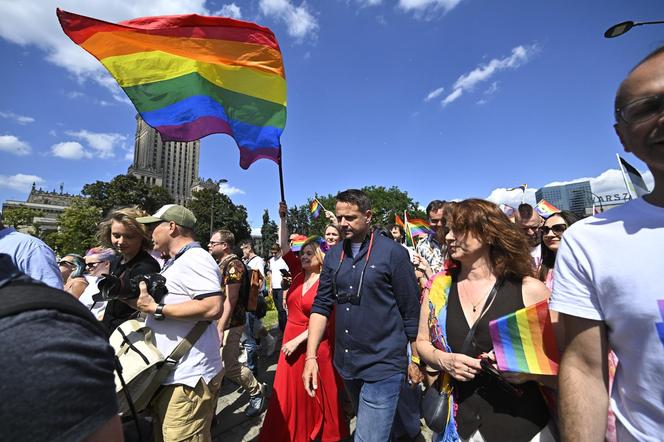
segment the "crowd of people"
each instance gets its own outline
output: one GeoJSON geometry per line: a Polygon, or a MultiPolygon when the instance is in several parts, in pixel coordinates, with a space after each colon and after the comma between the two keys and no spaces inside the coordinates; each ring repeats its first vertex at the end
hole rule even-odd
{"type": "Polygon", "coordinates": [[[210,441],[221,383],[226,380],[238,385],[251,397],[244,413],[252,419],[265,413],[259,441],[376,441],[417,440],[422,428],[424,392],[435,391],[450,403],[441,425],[434,425],[433,441],[657,441],[664,435],[664,301],[661,251],[664,247],[664,47],[642,60],[619,86],[615,103],[616,131],[624,148],[649,165],[656,183],[652,193],[604,213],[582,219],[564,210],[546,217],[522,203],[511,217],[488,200],[431,201],[425,209],[432,232],[409,245],[402,225],[375,226],[370,198],[360,190],[350,189],[337,193],[335,211],[325,213],[332,223],[296,249],[286,223],[287,203],[279,203],[279,243],[270,245],[269,262],[257,255],[250,239],[237,244],[233,233],[224,229],[213,232],[205,248],[194,236],[195,217],[186,207],[170,203],[151,216],[136,206],[114,210],[99,227],[97,247],[82,255],[67,253],[58,258],[41,240],[0,224],[0,341],[6,351],[0,370],[0,440],[122,440],[123,428],[115,399],[114,358],[107,337],[129,318],[143,317],[158,350],[167,356],[185,339],[192,345],[163,380],[148,409],[156,441],[210,441]],[[491,320],[546,302],[561,358],[559,372],[553,376],[500,370],[490,330],[491,320]],[[92,326],[71,312],[36,303],[23,310],[1,305],[19,286],[26,296],[47,286],[55,293],[66,292],[91,314],[92,326]],[[279,316],[275,334],[282,341],[273,385],[262,384],[258,370],[259,348],[271,355],[277,342],[261,321],[261,296],[272,297],[279,316]],[[158,274],[165,278],[165,295],[157,297],[144,277],[158,274]],[[99,296],[115,290],[132,296],[99,296]]]}

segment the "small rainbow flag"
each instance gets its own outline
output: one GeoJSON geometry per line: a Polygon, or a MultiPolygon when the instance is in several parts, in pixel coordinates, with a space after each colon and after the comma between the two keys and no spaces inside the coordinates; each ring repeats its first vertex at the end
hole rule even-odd
{"type": "Polygon", "coordinates": [[[546,375],[553,375],[557,373],[559,360],[556,342],[551,323],[548,306],[548,301],[544,300],[536,304],[524,308],[490,322],[489,327],[498,366],[501,370],[546,375]]]}
{"type": "Polygon", "coordinates": [[[309,238],[303,235],[296,235],[291,242],[291,250],[294,252],[299,252],[306,241],[309,238]]]}
{"type": "Polygon", "coordinates": [[[116,80],[132,102],[143,120],[159,132],[163,141],[193,141],[214,133],[225,133],[234,138],[240,150],[240,166],[245,169],[260,158],[268,158],[278,163],[280,159],[280,138],[286,123],[286,83],[281,52],[274,34],[267,28],[248,22],[221,17],[208,17],[194,14],[138,18],[114,24],[57,9],[57,16],[64,31],[71,40],[99,60],[116,80]]]}
{"type": "Polygon", "coordinates": [[[556,213],[561,211],[550,203],[543,199],[537,203],[535,207],[535,211],[542,217],[547,218],[551,216],[556,213]]]}
{"type": "Polygon", "coordinates": [[[405,226],[404,222],[397,213],[395,216],[395,224],[396,224],[401,227],[405,230],[405,226]]]}
{"type": "Polygon", "coordinates": [[[422,235],[429,235],[434,233],[429,224],[426,220],[414,218],[415,219],[408,219],[408,226],[410,230],[412,236],[414,237],[422,235]]]}
{"type": "Polygon", "coordinates": [[[319,217],[321,208],[322,206],[317,199],[314,199],[311,203],[310,208],[310,212],[313,218],[315,219],[319,217]]]}

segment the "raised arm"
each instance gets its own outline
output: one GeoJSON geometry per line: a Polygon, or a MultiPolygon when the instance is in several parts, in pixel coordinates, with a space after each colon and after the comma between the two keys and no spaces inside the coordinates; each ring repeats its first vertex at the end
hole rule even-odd
{"type": "Polygon", "coordinates": [[[286,255],[290,250],[289,235],[286,218],[288,210],[288,208],[285,202],[281,201],[279,204],[279,215],[280,219],[279,234],[279,241],[281,248],[282,255],[286,255]]]}

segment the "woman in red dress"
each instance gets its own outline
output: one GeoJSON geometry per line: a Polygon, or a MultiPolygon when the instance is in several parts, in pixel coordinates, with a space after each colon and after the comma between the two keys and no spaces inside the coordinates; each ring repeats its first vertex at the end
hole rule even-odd
{"type": "Polygon", "coordinates": [[[309,397],[304,388],[301,377],[304,369],[309,317],[313,301],[316,295],[324,256],[317,241],[311,238],[303,245],[298,259],[290,249],[285,217],[287,212],[286,203],[280,203],[279,211],[281,224],[280,234],[283,257],[294,277],[287,295],[288,318],[283,337],[283,343],[274,381],[272,394],[259,440],[268,442],[295,441],[308,442],[312,440],[331,441],[338,441],[349,436],[348,427],[339,397],[344,385],[333,366],[334,319],[331,317],[324,337],[317,354],[320,380],[316,398],[309,397]]]}

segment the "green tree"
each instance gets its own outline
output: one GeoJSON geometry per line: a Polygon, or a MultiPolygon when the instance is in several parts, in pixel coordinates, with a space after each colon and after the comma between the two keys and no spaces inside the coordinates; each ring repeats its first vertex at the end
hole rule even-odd
{"type": "Polygon", "coordinates": [[[123,207],[136,205],[151,213],[155,213],[162,205],[173,203],[173,199],[170,195],[167,190],[161,187],[148,185],[137,178],[129,175],[118,175],[109,182],[97,181],[94,183],[84,185],[81,193],[88,197],[90,204],[101,209],[104,217],[113,209],[123,207]]]}
{"type": "Polygon", "coordinates": [[[203,189],[197,192],[194,192],[192,200],[188,203],[188,208],[196,215],[197,223],[195,228],[196,238],[202,242],[206,242],[210,237],[211,216],[213,213],[212,226],[212,231],[220,229],[226,229],[231,231],[234,235],[237,242],[250,238],[251,231],[247,219],[247,211],[245,207],[241,205],[235,205],[229,197],[212,189],[203,189]]]}
{"type": "Polygon", "coordinates": [[[31,208],[19,206],[20,207],[8,207],[3,213],[3,223],[7,226],[17,228],[21,226],[31,226],[35,227],[33,220],[34,218],[43,216],[43,212],[31,208]]]}
{"type": "Polygon", "coordinates": [[[263,248],[262,252],[263,258],[267,259],[269,254],[270,247],[278,241],[278,226],[274,221],[270,219],[268,209],[264,209],[264,213],[262,218],[263,222],[261,229],[261,233],[263,248]]]}
{"type": "Polygon", "coordinates": [[[73,253],[84,254],[86,250],[98,245],[95,238],[99,224],[102,220],[101,212],[99,208],[91,204],[87,199],[75,202],[62,213],[59,218],[59,227],[57,232],[50,232],[44,235],[43,240],[50,246],[60,255],[67,253],[73,253]]]}
{"type": "MultiPolygon", "coordinates": [[[[373,224],[386,227],[394,222],[396,213],[403,219],[403,211],[407,211],[409,217],[426,218],[426,214],[418,208],[420,204],[411,198],[406,191],[402,191],[395,186],[387,188],[383,186],[367,186],[360,189],[366,192],[372,202],[373,224]]],[[[324,227],[330,222],[325,216],[321,208],[320,216],[314,220],[310,212],[310,205],[315,197],[328,210],[334,212],[336,204],[336,197],[330,194],[326,196],[316,195],[303,205],[290,207],[287,218],[287,224],[290,232],[303,234],[308,236],[313,235],[322,235],[324,227]]]]}

